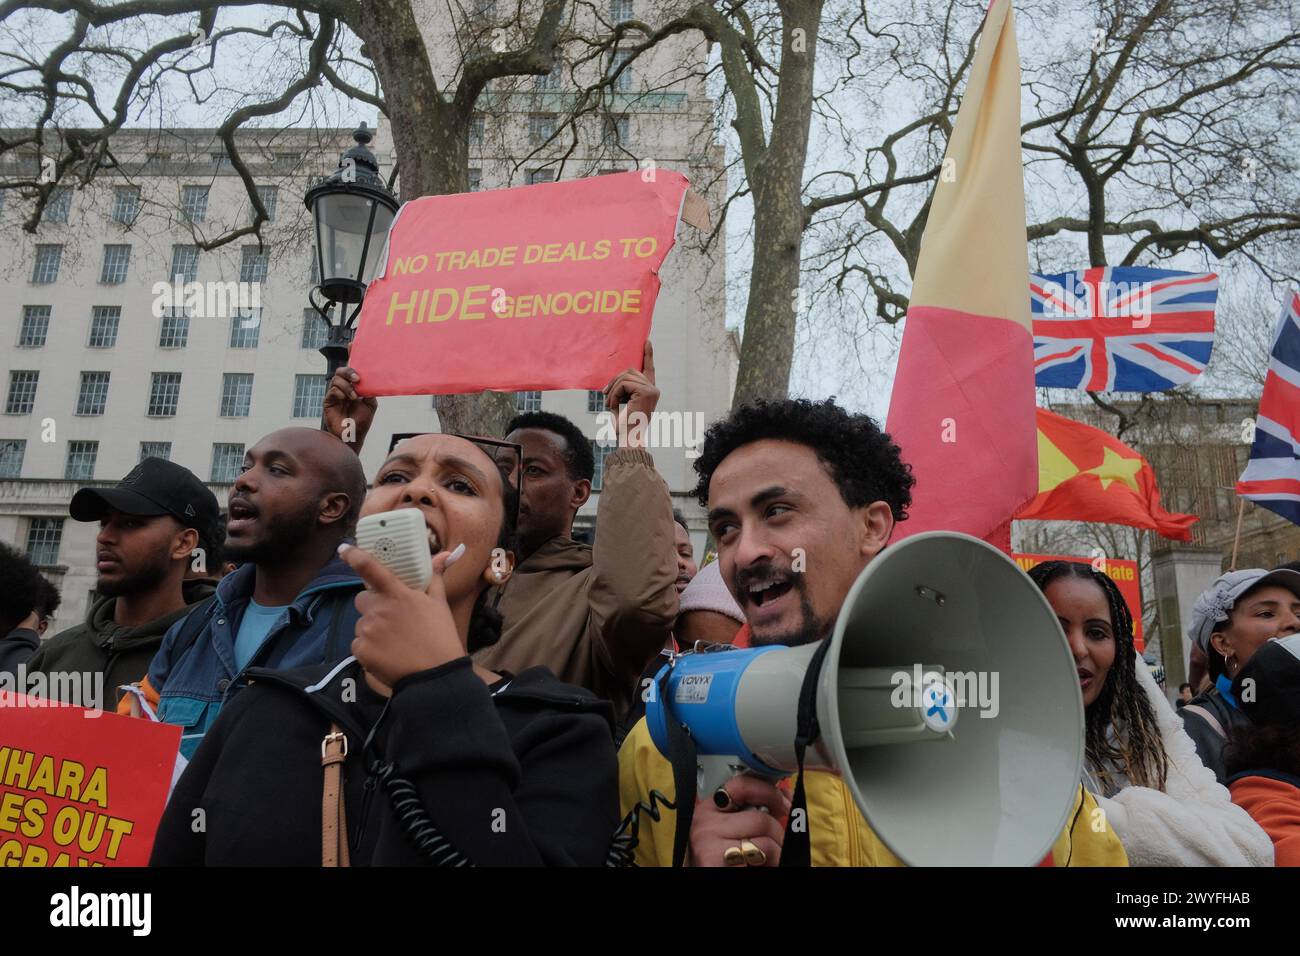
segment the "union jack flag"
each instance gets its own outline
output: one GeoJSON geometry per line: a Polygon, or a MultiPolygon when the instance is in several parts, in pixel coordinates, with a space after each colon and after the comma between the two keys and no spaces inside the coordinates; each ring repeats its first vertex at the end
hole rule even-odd
{"type": "Polygon", "coordinates": [[[1217,273],[1200,274],[1140,267],[1100,267],[1065,273],[1029,276],[1037,386],[1084,389],[1090,391],[1164,391],[1195,378],[1210,360],[1214,331],[1214,313],[1218,288],[1217,273]]]}
{"type": "Polygon", "coordinates": [[[1292,292],[1285,303],[1271,352],[1270,362],[1264,385],[1250,458],[1236,488],[1238,495],[1271,510],[1294,523],[1300,524],[1300,293],[1292,292]]]}

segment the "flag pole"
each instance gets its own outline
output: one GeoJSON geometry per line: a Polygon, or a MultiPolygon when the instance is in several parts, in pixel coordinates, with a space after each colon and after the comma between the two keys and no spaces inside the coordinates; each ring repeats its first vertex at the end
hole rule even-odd
{"type": "Polygon", "coordinates": [[[1238,548],[1243,516],[1245,498],[1239,497],[1239,504],[1230,565],[1228,571],[1235,571],[1237,567],[1238,548]]]}

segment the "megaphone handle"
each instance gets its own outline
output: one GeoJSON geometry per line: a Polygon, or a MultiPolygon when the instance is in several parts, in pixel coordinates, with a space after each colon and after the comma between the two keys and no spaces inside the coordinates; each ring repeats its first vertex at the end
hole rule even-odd
{"type": "Polygon", "coordinates": [[[712,800],[713,794],[735,775],[748,769],[739,757],[726,755],[698,755],[697,760],[697,791],[699,799],[712,800]]]}

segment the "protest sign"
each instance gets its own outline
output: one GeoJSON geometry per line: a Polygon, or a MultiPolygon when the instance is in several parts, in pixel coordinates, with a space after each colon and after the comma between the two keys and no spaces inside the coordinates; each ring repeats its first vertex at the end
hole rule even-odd
{"type": "Polygon", "coordinates": [[[1087,558],[1083,557],[1016,553],[1013,557],[1019,567],[1026,572],[1037,564],[1047,561],[1059,560],[1092,565],[1097,570],[1107,573],[1116,584],[1132,616],[1135,646],[1138,654],[1144,651],[1140,578],[1136,561],[1107,558],[1087,558]]]}
{"type": "Polygon", "coordinates": [[[688,183],[683,175],[659,168],[646,177],[640,171],[515,188],[416,199],[403,205],[389,233],[386,261],[367,290],[349,360],[361,377],[357,390],[367,395],[450,394],[495,390],[602,389],[621,370],[640,367],[660,283],[659,270],[674,241],[688,183]]]}
{"type": "Polygon", "coordinates": [[[178,752],[181,729],[177,726],[133,719],[6,692],[0,694],[0,866],[146,866],[169,790],[178,752]]]}

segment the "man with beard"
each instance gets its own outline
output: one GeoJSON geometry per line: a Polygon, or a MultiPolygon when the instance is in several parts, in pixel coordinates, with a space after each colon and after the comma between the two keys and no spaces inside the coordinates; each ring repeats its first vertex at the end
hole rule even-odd
{"type": "MultiPolygon", "coordinates": [[[[218,518],[218,502],[210,490],[188,469],[160,458],[145,458],[111,489],[82,488],[72,497],[69,512],[74,520],[101,524],[96,540],[96,596],[83,623],[66,629],[45,642],[27,662],[27,672],[53,676],[76,674],[83,683],[77,703],[88,704],[102,691],[104,698],[94,701],[101,707],[110,706],[116,687],[140,680],[170,627],[194,605],[213,593],[210,584],[183,581],[193,551],[212,533],[218,518]]],[[[67,689],[66,680],[50,679],[48,686],[67,689]]]]}
{"type": "MultiPolygon", "coordinates": [[[[896,446],[869,416],[850,414],[830,401],[785,400],[744,405],[710,428],[695,467],[700,477],[695,493],[708,510],[709,529],[717,545],[721,575],[747,620],[750,646],[808,644],[829,637],[847,592],[865,566],[885,547],[897,522],[905,519],[914,481],[896,446]]],[[[740,774],[712,794],[700,794],[691,823],[687,861],[692,866],[778,866],[791,801],[784,790],[753,775],[740,774]]],[[[811,769],[804,774],[812,865],[901,865],[858,813],[846,786],[836,774],[811,769]]],[[[675,796],[671,765],[658,753],[643,718],[627,737],[619,752],[621,801],[624,812],[675,796]]],[[[1081,794],[1082,804],[1073,819],[1086,821],[1060,837],[1052,857],[1059,863],[1124,865],[1123,849],[1112,833],[1089,833],[1092,804],[1081,794]]],[[[641,811],[635,861],[641,865],[672,865],[676,813],[662,808],[657,819],[641,811]]]]}
{"type": "Polygon", "coordinates": [[[245,684],[247,667],[289,668],[341,660],[348,656],[357,615],[352,599],[364,584],[338,556],[337,547],[352,533],[365,496],[366,482],[359,460],[345,445],[326,433],[308,428],[287,428],[267,435],[246,452],[243,467],[229,495],[224,558],[243,564],[218,583],[214,600],[171,628],[149,668],[148,685],[158,693],[158,718],[183,727],[181,753],[190,756],[226,701],[245,684]]]}

